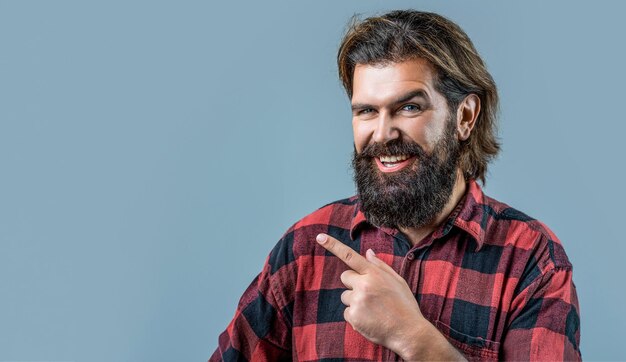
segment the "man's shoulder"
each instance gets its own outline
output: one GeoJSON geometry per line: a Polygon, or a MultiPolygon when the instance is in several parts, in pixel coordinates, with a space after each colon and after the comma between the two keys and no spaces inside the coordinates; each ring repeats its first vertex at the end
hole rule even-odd
{"type": "Polygon", "coordinates": [[[358,211],[358,196],[352,196],[350,197],[338,200],[328,203],[298,220],[289,230],[296,230],[310,227],[311,226],[326,226],[350,229],[352,222],[358,211]]]}
{"type": "Polygon", "coordinates": [[[269,261],[272,266],[272,271],[274,272],[283,266],[290,264],[301,256],[312,256],[323,251],[314,240],[318,233],[325,233],[343,241],[349,240],[352,223],[358,211],[358,196],[349,197],[328,203],[298,220],[286,231],[270,253],[269,261]]]}
{"type": "Polygon", "coordinates": [[[485,214],[482,219],[487,221],[483,223],[485,236],[483,241],[487,245],[497,246],[505,248],[514,248],[524,252],[532,254],[543,267],[548,269],[553,268],[571,268],[571,264],[559,239],[556,235],[545,223],[530,215],[494,198],[484,195],[482,202],[482,207],[485,214]]]}

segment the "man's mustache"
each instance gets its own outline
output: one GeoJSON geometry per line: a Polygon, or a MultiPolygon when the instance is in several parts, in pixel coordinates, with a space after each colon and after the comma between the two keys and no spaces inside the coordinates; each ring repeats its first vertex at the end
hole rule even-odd
{"type": "Polygon", "coordinates": [[[428,156],[420,145],[414,142],[398,141],[391,141],[386,143],[372,143],[368,145],[358,154],[358,158],[373,158],[382,156],[399,155],[417,156],[418,159],[428,156]]]}

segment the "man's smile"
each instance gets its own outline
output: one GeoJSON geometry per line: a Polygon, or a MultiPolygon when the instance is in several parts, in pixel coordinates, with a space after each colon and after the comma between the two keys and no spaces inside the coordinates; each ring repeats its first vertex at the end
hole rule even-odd
{"type": "Polygon", "coordinates": [[[395,155],[393,156],[383,156],[375,157],[376,163],[380,171],[387,173],[392,172],[398,171],[406,167],[412,163],[416,158],[416,156],[400,155],[395,155]]]}

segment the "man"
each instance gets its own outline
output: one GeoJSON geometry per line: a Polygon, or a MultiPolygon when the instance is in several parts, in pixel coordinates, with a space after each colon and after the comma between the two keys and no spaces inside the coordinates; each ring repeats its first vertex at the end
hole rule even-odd
{"type": "Polygon", "coordinates": [[[358,196],[328,204],[294,224],[272,250],[263,269],[242,296],[235,316],[219,340],[219,346],[210,360],[390,360],[579,360],[579,312],[571,265],[558,239],[544,224],[483,194],[477,180],[484,182],[488,164],[499,151],[495,130],[498,98],[495,85],[469,38],[457,25],[436,14],[413,11],[396,11],[352,25],[343,40],[338,55],[339,74],[352,104],[354,141],[353,165],[358,196]]]}

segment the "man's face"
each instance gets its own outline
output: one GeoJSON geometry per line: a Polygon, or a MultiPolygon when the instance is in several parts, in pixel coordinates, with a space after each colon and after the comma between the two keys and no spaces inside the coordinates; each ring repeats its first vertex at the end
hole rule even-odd
{"type": "Polygon", "coordinates": [[[403,227],[419,227],[429,223],[442,211],[450,196],[455,182],[459,155],[459,146],[456,134],[456,121],[449,113],[445,97],[435,90],[436,71],[423,58],[380,66],[370,65],[357,65],[354,72],[352,101],[354,142],[355,148],[353,163],[355,178],[362,208],[369,221],[380,226],[403,227]]]}

